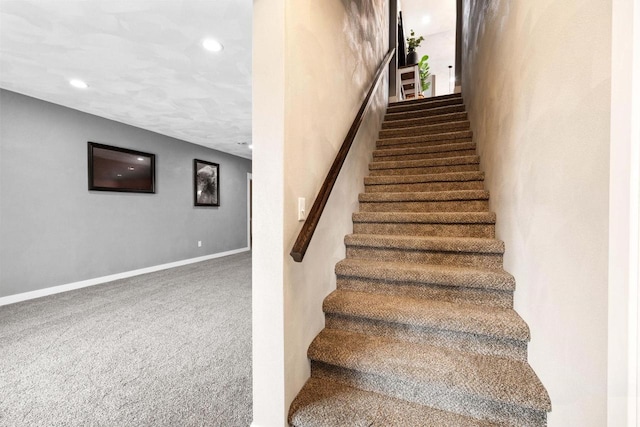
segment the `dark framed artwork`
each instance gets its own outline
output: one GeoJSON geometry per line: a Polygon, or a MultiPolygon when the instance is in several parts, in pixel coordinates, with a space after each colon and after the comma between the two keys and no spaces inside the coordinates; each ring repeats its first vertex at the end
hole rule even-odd
{"type": "Polygon", "coordinates": [[[220,206],[219,189],[220,185],[219,178],[219,164],[214,163],[202,160],[194,159],[194,206],[220,206]]]}
{"type": "Polygon", "coordinates": [[[88,190],[145,193],[155,193],[155,155],[138,151],[96,143],[88,142],[88,190]]]}

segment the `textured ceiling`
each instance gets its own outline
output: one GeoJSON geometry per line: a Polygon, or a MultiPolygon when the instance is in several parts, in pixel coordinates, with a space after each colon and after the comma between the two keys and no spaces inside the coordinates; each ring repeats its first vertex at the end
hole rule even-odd
{"type": "Polygon", "coordinates": [[[452,31],[456,31],[456,0],[402,0],[403,19],[406,36],[409,36],[409,29],[414,29],[417,35],[427,36],[443,32],[452,31]]]}
{"type": "Polygon", "coordinates": [[[93,114],[247,158],[252,156],[247,145],[251,143],[251,38],[252,0],[0,0],[0,87],[93,114]],[[222,53],[210,53],[200,46],[205,37],[217,38],[224,46],[222,53]],[[81,90],[71,87],[68,82],[72,78],[82,79],[89,84],[89,89],[81,90]]]}

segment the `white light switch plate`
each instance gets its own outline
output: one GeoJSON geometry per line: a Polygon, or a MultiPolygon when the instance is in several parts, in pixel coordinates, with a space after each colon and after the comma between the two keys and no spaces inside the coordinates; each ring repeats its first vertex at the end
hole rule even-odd
{"type": "Polygon", "coordinates": [[[306,205],[305,207],[306,202],[305,198],[298,198],[298,221],[304,221],[306,218],[306,205]]]}

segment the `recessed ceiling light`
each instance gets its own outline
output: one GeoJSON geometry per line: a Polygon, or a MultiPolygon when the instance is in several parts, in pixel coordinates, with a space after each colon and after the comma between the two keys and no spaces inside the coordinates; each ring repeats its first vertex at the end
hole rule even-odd
{"type": "Polygon", "coordinates": [[[248,145],[248,147],[251,151],[253,148],[253,144],[249,144],[251,145],[248,145]]]}
{"type": "Polygon", "coordinates": [[[85,82],[81,80],[77,79],[71,79],[69,82],[70,85],[76,88],[83,89],[84,89],[88,88],[88,84],[85,82]]]}
{"type": "Polygon", "coordinates": [[[424,15],[422,19],[422,23],[425,25],[428,25],[431,21],[431,17],[428,15],[424,15]]]}
{"type": "Polygon", "coordinates": [[[206,50],[213,52],[219,52],[223,50],[223,45],[218,41],[214,39],[207,39],[203,40],[202,45],[206,50]]]}
{"type": "Polygon", "coordinates": [[[144,161],[144,158],[140,157],[138,157],[137,160],[140,161],[144,161]]]}
{"type": "Polygon", "coordinates": [[[129,168],[128,166],[128,170],[132,171],[136,169],[135,168],[130,166],[129,168]]]}

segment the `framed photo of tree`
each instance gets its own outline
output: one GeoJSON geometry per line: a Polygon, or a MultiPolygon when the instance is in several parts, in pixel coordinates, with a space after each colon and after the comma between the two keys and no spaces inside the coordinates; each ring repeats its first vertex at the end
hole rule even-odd
{"type": "Polygon", "coordinates": [[[197,159],[194,159],[194,206],[220,206],[219,187],[220,189],[219,174],[219,164],[197,159]]]}

